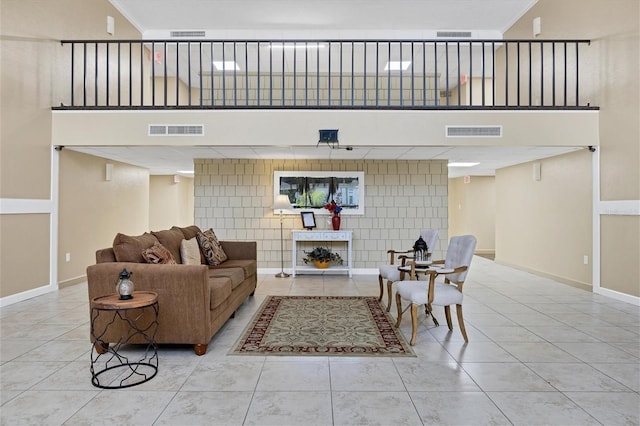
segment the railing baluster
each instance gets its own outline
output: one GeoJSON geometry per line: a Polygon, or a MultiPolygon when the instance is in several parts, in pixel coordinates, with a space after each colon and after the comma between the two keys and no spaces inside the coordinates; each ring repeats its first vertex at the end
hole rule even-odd
{"type": "Polygon", "coordinates": [[[203,80],[202,73],[203,75],[202,60],[202,42],[198,42],[199,62],[199,106],[203,106],[203,80]]]}
{"type": "Polygon", "coordinates": [[[281,94],[282,98],[281,105],[284,106],[285,104],[285,53],[286,49],[285,49],[283,44],[282,55],[282,66],[281,75],[282,73],[281,79],[282,83],[281,94]]]}
{"type": "Polygon", "coordinates": [[[376,99],[375,106],[378,107],[379,105],[379,83],[378,79],[379,75],[379,42],[376,42],[376,54],[375,71],[376,69],[375,75],[376,73],[375,86],[376,99]]]}
{"type": "Polygon", "coordinates": [[[109,106],[110,102],[109,97],[109,54],[110,46],[107,42],[107,44],[105,44],[106,48],[105,57],[106,66],[105,75],[106,85],[105,89],[106,95],[106,106],[109,106]]]}
{"type": "Polygon", "coordinates": [[[237,106],[237,67],[238,69],[237,62],[237,58],[236,43],[234,40],[233,45],[233,76],[234,82],[233,86],[234,106],[237,106]]]}
{"type": "Polygon", "coordinates": [[[191,77],[191,42],[187,42],[187,60],[188,64],[187,68],[188,82],[188,106],[192,105],[191,90],[192,86],[191,77]]]}
{"type": "Polygon", "coordinates": [[[144,105],[144,51],[144,46],[141,42],[139,45],[140,53],[140,102],[140,106],[144,105]]]}
{"type": "Polygon", "coordinates": [[[132,43],[128,43],[129,49],[129,102],[128,106],[132,106],[133,102],[132,97],[133,89],[132,72],[133,74],[132,67],[133,58],[132,55],[132,43]]]}
{"type": "MultiPolygon", "coordinates": [[[[436,107],[439,103],[438,78],[437,65],[437,43],[433,42],[434,50],[434,104],[436,107]]],[[[427,94],[426,61],[426,55],[427,57],[426,49],[426,45],[424,41],[422,42],[423,50],[423,105],[427,105],[427,94]]]]}
{"type": "Polygon", "coordinates": [[[472,53],[473,49],[473,45],[472,42],[469,42],[469,75],[467,79],[469,83],[469,105],[472,106],[473,104],[473,86],[472,88],[473,82],[473,57],[472,53]]]}
{"type": "Polygon", "coordinates": [[[121,71],[120,73],[121,67],[121,44],[122,43],[118,42],[117,55],[118,56],[117,61],[118,72],[117,75],[118,75],[117,82],[117,104],[119,107],[122,106],[121,101],[121,71]]]}
{"type": "Polygon", "coordinates": [[[331,42],[328,42],[328,63],[327,76],[328,98],[327,105],[330,106],[331,104],[331,50],[332,46],[331,42]]]}
{"type": "Polygon", "coordinates": [[[167,59],[167,43],[165,42],[163,46],[164,50],[163,63],[164,73],[163,77],[164,81],[164,105],[166,108],[168,101],[168,80],[167,59]]]}
{"type": "Polygon", "coordinates": [[[97,106],[99,101],[98,96],[98,68],[99,70],[98,63],[98,43],[94,43],[94,57],[95,55],[94,64],[94,105],[97,106]]]}
{"type": "Polygon", "coordinates": [[[297,90],[297,41],[294,41],[293,54],[293,105],[296,106],[297,90]]]}
{"type": "Polygon", "coordinates": [[[210,92],[211,104],[212,108],[215,104],[215,98],[214,85],[215,87],[214,78],[214,74],[215,68],[213,64],[214,56],[214,44],[212,41],[210,44],[210,62],[209,66],[211,67],[210,75],[211,87],[210,92]]]}
{"type": "Polygon", "coordinates": [[[568,43],[564,42],[564,105],[566,108],[567,104],[567,88],[568,84],[567,79],[567,44],[568,43]]]}
{"type": "Polygon", "coordinates": [[[540,42],[540,106],[544,106],[544,51],[543,44],[544,43],[540,42]]]}
{"type": "Polygon", "coordinates": [[[75,92],[74,88],[75,84],[75,43],[71,43],[71,100],[70,104],[72,107],[75,106],[75,92]]]}
{"type": "Polygon", "coordinates": [[[179,55],[180,43],[176,43],[176,53],[175,57],[176,71],[176,93],[175,106],[179,106],[179,84],[180,80],[179,65],[179,55]]]}
{"type": "Polygon", "coordinates": [[[579,106],[579,54],[578,47],[579,49],[578,43],[575,43],[575,52],[576,56],[575,61],[576,66],[575,64],[576,76],[575,74],[576,82],[576,89],[575,96],[576,94],[575,102],[575,106],[579,106]]]}
{"type": "Polygon", "coordinates": [[[245,105],[248,106],[249,104],[249,75],[248,54],[249,46],[248,42],[244,42],[245,50],[245,105]]]}
{"type": "Polygon", "coordinates": [[[457,49],[457,68],[458,86],[458,106],[462,105],[461,104],[461,74],[460,69],[461,65],[460,54],[460,41],[456,42],[457,49]]]}
{"type": "Polygon", "coordinates": [[[551,44],[552,48],[552,106],[556,106],[556,68],[555,63],[556,65],[555,56],[555,47],[556,43],[552,42],[551,44]]]}
{"type": "Polygon", "coordinates": [[[528,41],[529,62],[528,66],[529,70],[528,81],[528,88],[529,92],[528,97],[528,104],[531,105],[533,104],[532,82],[532,74],[533,70],[532,59],[532,43],[528,41]]]}
{"type": "Polygon", "coordinates": [[[445,55],[446,59],[445,63],[446,67],[446,99],[446,105],[449,106],[450,104],[450,93],[449,72],[449,43],[447,40],[445,43],[445,55]]]}
{"type": "Polygon", "coordinates": [[[222,48],[222,105],[226,107],[226,54],[225,43],[223,40],[221,50],[222,48]]]}
{"type": "Polygon", "coordinates": [[[355,106],[355,84],[354,79],[355,69],[355,65],[354,60],[355,62],[355,46],[354,42],[351,42],[351,106],[355,106]]]}
{"type": "Polygon", "coordinates": [[[508,100],[509,96],[509,89],[508,85],[509,79],[509,69],[508,65],[509,61],[509,56],[508,47],[509,43],[505,41],[505,106],[508,106],[509,104],[508,100]]]}

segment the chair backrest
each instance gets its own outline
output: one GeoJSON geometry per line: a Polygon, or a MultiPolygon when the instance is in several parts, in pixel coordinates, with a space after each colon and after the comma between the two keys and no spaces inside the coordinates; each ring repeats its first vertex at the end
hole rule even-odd
{"type": "Polygon", "coordinates": [[[422,239],[426,242],[428,249],[428,253],[433,253],[437,242],[438,234],[438,230],[434,229],[426,229],[421,231],[421,235],[422,239]]]}
{"type": "Polygon", "coordinates": [[[449,280],[455,283],[459,283],[464,281],[471,263],[476,245],[476,238],[472,235],[465,235],[461,236],[455,236],[451,237],[445,260],[444,268],[456,268],[462,266],[467,266],[467,270],[460,273],[447,275],[446,276],[449,280]]]}

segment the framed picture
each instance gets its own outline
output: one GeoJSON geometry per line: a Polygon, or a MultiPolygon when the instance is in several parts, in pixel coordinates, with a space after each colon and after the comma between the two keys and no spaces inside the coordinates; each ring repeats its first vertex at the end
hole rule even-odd
{"type": "Polygon", "coordinates": [[[301,216],[302,222],[303,227],[307,229],[311,229],[316,227],[315,217],[314,212],[300,212],[301,216]]]}

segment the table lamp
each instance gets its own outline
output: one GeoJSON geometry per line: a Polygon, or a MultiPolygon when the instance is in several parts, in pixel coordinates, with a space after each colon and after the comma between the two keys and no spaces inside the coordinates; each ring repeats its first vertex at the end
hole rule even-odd
{"type": "Polygon", "coordinates": [[[281,243],[281,272],[275,275],[275,277],[283,278],[291,276],[289,274],[284,272],[283,241],[283,210],[291,209],[291,204],[288,196],[284,194],[279,194],[276,198],[274,206],[274,210],[279,210],[280,212],[281,243]]]}

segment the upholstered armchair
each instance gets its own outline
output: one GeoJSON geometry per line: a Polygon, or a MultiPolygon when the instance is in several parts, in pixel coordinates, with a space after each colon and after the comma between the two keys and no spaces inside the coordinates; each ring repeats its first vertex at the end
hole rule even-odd
{"type": "MultiPolygon", "coordinates": [[[[401,280],[401,273],[397,266],[403,266],[405,261],[412,258],[413,249],[402,251],[390,250],[386,251],[389,256],[389,264],[380,265],[379,270],[379,283],[380,291],[379,300],[382,300],[384,292],[384,281],[387,280],[387,291],[388,295],[387,312],[389,312],[392,302],[392,286],[394,282],[401,280]]],[[[438,235],[438,231],[434,229],[427,229],[421,231],[420,235],[427,245],[429,254],[432,253],[437,241],[438,235]]]]}
{"type": "Polygon", "coordinates": [[[396,291],[397,315],[396,327],[400,326],[403,312],[402,305],[402,299],[410,301],[412,325],[412,335],[409,345],[414,345],[416,340],[418,319],[418,306],[425,305],[427,315],[431,315],[437,327],[438,323],[432,314],[432,305],[444,306],[446,320],[449,330],[453,330],[450,309],[450,305],[456,305],[456,311],[459,325],[464,341],[468,341],[463,319],[462,307],[463,297],[462,288],[469,269],[476,245],[476,239],[473,235],[453,236],[450,241],[445,260],[434,261],[425,271],[416,271],[420,274],[424,273],[429,277],[428,281],[415,281],[415,262],[408,262],[411,266],[411,279],[398,282],[396,291]],[[440,275],[444,276],[444,282],[435,280],[440,275]]]}

